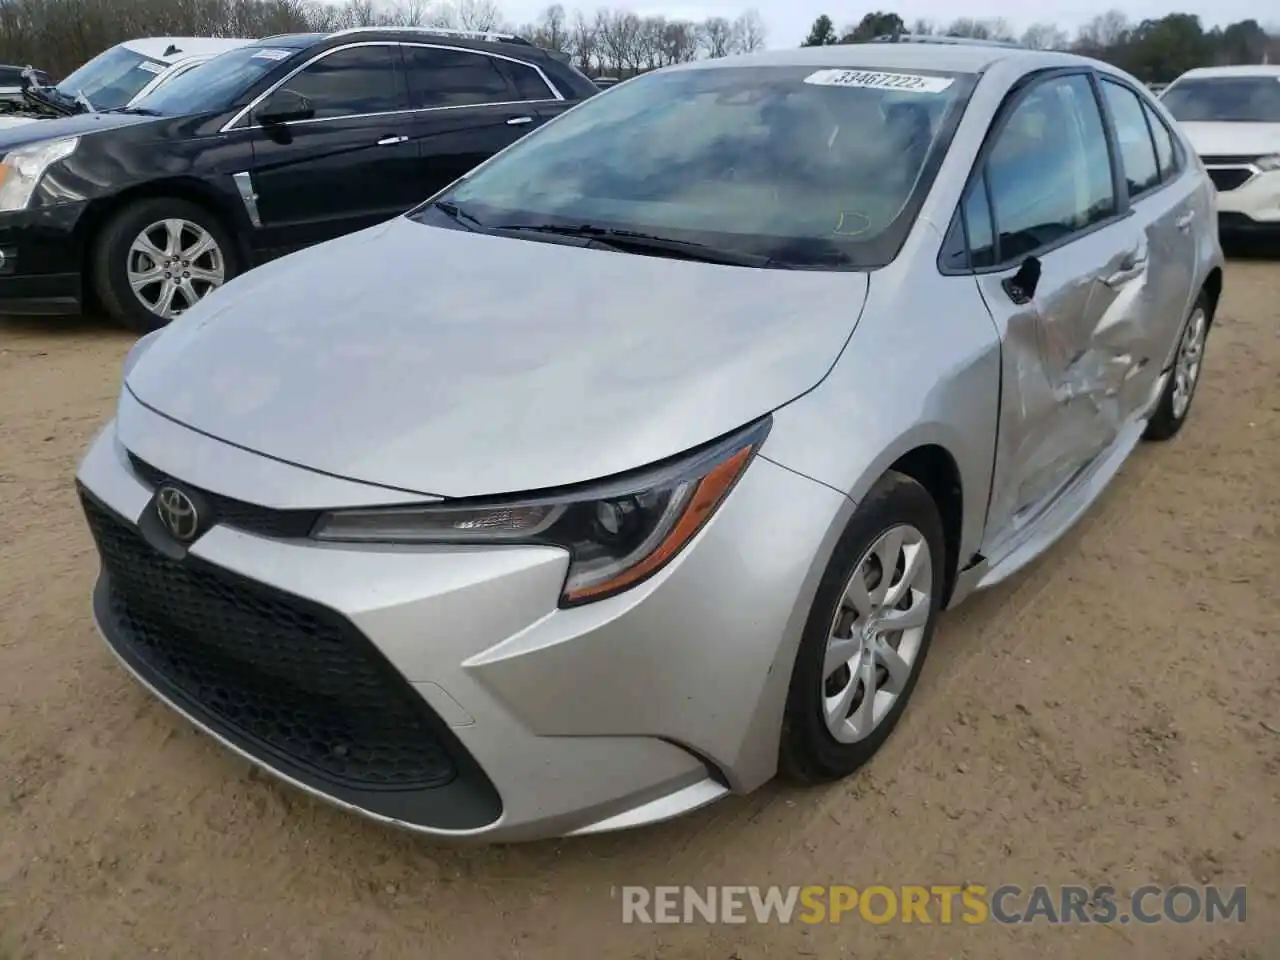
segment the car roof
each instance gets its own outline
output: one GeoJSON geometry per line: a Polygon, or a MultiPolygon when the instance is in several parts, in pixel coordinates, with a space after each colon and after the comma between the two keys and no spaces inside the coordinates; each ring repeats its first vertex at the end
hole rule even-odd
{"type": "Polygon", "coordinates": [[[167,64],[171,64],[192,56],[221,53],[251,44],[253,40],[246,38],[170,37],[149,37],[125,41],[120,45],[142,56],[167,64]],[[165,52],[172,47],[178,48],[170,53],[165,52]]]}
{"type": "Polygon", "coordinates": [[[1280,78],[1280,65],[1254,64],[1195,68],[1183,73],[1177,80],[1240,77],[1273,77],[1280,78]]]}
{"type": "Polygon", "coordinates": [[[329,34],[314,32],[282,34],[271,36],[254,41],[253,44],[258,46],[279,47],[294,49],[304,49],[326,38],[329,34]]]}
{"type": "Polygon", "coordinates": [[[964,73],[980,73],[999,61],[1017,60],[1046,67],[1080,64],[1098,65],[1092,59],[1071,54],[985,44],[949,43],[944,44],[872,42],[782,49],[693,62],[677,69],[697,69],[750,66],[812,66],[881,69],[922,69],[964,73]]]}

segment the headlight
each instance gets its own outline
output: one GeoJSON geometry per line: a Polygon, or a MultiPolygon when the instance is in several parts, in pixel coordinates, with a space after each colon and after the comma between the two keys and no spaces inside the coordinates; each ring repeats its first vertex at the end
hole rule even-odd
{"type": "Polygon", "coordinates": [[[1264,172],[1280,171],[1280,154],[1275,154],[1258,158],[1254,161],[1254,165],[1264,172]]]}
{"type": "Polygon", "coordinates": [[[560,602],[562,607],[597,600],[634,586],[660,570],[687,545],[724,500],[766,437],[771,422],[768,418],[696,452],[639,473],[556,495],[497,502],[456,501],[415,508],[381,508],[335,511],[322,516],[312,536],[323,541],[410,543],[522,543],[560,546],[569,552],[571,560],[560,602]]]}
{"type": "Polygon", "coordinates": [[[25,209],[36,186],[50,165],[72,154],[78,146],[79,137],[72,137],[64,139],[48,141],[22,147],[8,152],[0,163],[0,210],[9,211],[25,209]]]}

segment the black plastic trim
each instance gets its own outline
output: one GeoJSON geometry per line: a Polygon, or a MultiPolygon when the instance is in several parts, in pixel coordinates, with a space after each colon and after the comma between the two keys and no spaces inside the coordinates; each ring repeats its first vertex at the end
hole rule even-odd
{"type": "MultiPolygon", "coordinates": [[[[453,761],[457,774],[443,785],[414,788],[371,788],[335,781],[300,763],[227,722],[184,691],[151,662],[114,619],[110,605],[110,576],[103,568],[93,590],[93,614],[101,632],[108,645],[140,679],[185,714],[268,769],[332,799],[375,815],[426,829],[461,831],[480,829],[497,821],[503,812],[502,800],[488,776],[442,720],[422,701],[422,713],[434,718],[434,733],[453,761]]],[[[312,602],[245,579],[236,574],[188,555],[181,563],[213,569],[223,578],[240,579],[247,588],[289,596],[290,602],[328,620],[341,620],[347,631],[363,637],[351,623],[335,611],[312,602]]],[[[78,483],[79,495],[126,527],[135,526],[78,483]]],[[[370,642],[368,650],[385,664],[389,682],[408,683],[370,642]]]]}

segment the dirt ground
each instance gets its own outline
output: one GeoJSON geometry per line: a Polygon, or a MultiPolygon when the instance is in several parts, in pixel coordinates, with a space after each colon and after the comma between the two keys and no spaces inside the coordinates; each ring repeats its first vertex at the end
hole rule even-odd
{"type": "Polygon", "coordinates": [[[110,411],[128,338],[94,322],[0,321],[0,957],[200,957],[631,958],[753,960],[764,957],[877,958],[1152,958],[1156,960],[1273,960],[1280,957],[1280,295],[1280,261],[1232,262],[1192,421],[1174,443],[1142,447],[1088,518],[1031,571],[946,615],[912,707],[880,757],[851,781],[815,791],[775,785],[666,825],[626,834],[501,848],[450,848],[365,823],[260,776],[156,703],[119,668],[97,638],[87,612],[95,559],[70,484],[78,454],[110,411]],[[1248,885],[1245,923],[1136,926],[873,925],[856,918],[834,925],[624,926],[615,884],[1113,884],[1123,893],[1145,883],[1248,885]]]}

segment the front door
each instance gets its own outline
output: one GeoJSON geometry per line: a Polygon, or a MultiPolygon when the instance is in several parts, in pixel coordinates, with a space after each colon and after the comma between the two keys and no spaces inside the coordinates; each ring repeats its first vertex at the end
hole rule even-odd
{"type": "Polygon", "coordinates": [[[418,152],[408,133],[405,84],[395,44],[364,44],[335,50],[288,79],[283,86],[309,98],[315,109],[315,117],[254,130],[254,167],[251,174],[261,226],[254,236],[259,253],[269,257],[367,227],[402,213],[421,199],[415,182],[418,152]]]}
{"type": "Polygon", "coordinates": [[[402,45],[410,101],[414,111],[410,134],[421,156],[418,171],[421,199],[442,189],[544,122],[538,104],[556,99],[534,67],[487,54],[416,43],[402,45]]]}
{"type": "Polygon", "coordinates": [[[988,537],[1000,540],[1032,522],[1065,486],[1113,442],[1127,414],[1127,384],[1145,366],[1141,344],[1150,306],[1144,294],[1152,253],[1137,219],[1124,213],[1125,196],[1113,176],[1104,118],[1089,76],[1084,72],[1052,75],[1025,91],[997,134],[985,163],[985,178],[974,182],[967,206],[970,210],[989,211],[996,239],[993,266],[979,275],[980,288],[1003,339],[1002,404],[994,486],[988,520],[988,537]]]}

